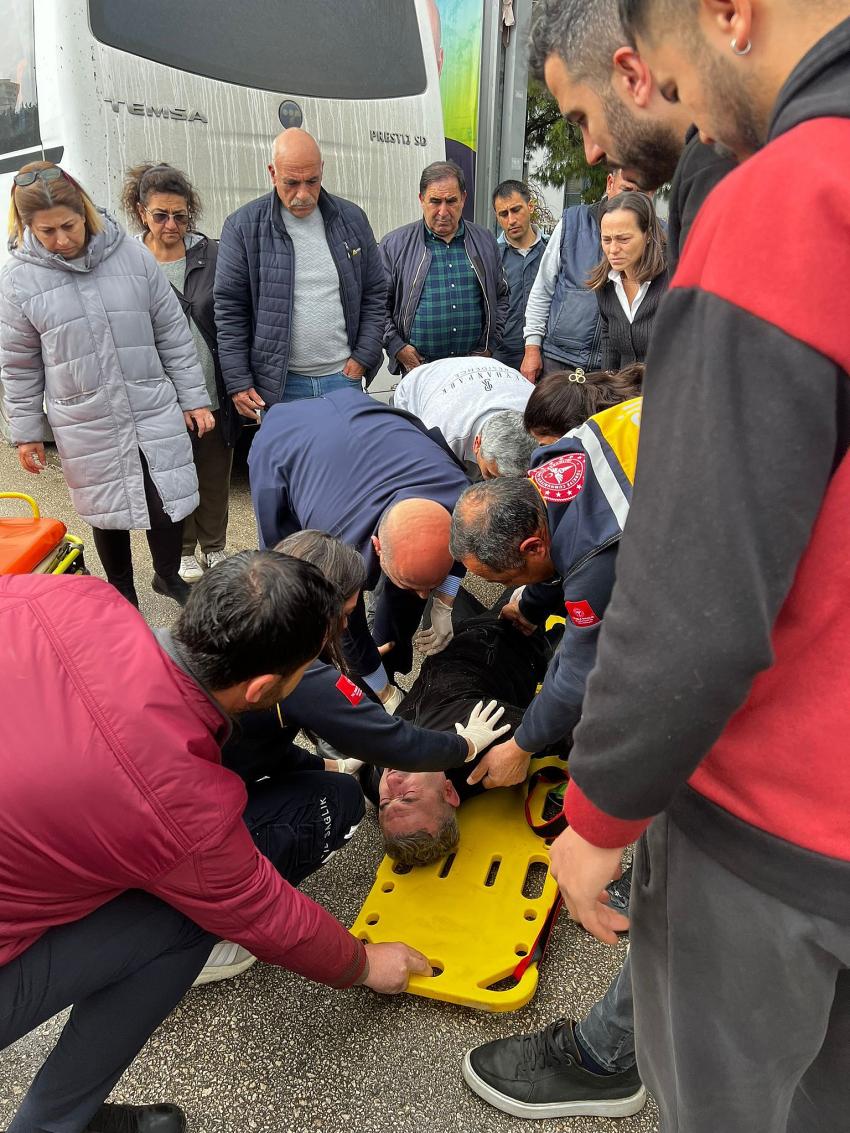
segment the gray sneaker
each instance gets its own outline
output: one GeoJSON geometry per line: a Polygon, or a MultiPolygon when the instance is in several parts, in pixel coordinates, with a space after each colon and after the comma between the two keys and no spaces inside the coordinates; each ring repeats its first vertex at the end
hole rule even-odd
{"type": "Polygon", "coordinates": [[[200,553],[200,560],[204,569],[210,569],[223,561],[228,557],[223,549],[200,553]]]}
{"type": "Polygon", "coordinates": [[[195,555],[181,557],[178,573],[185,583],[195,583],[203,577],[203,569],[195,555]]]}

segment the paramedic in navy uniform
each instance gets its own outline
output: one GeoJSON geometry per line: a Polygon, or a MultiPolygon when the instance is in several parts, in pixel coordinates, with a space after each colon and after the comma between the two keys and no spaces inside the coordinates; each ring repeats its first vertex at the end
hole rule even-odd
{"type": "Polygon", "coordinates": [[[323,397],[271,408],[252,446],[249,457],[250,485],[261,547],[272,546],[295,531],[311,528],[327,532],[362,553],[367,567],[366,591],[379,588],[374,625],[370,637],[362,596],[350,617],[346,653],[353,671],[376,692],[390,712],[402,696],[386,675],[410,670],[412,662],[411,638],[432,593],[431,629],[420,631],[415,642],[424,653],[437,652],[451,639],[451,606],[464,572],[449,551],[451,512],[468,483],[467,475],[448,449],[430,436],[415,418],[379,403],[355,389],[345,389],[323,397]],[[392,645],[382,660],[378,646],[392,645]]]}
{"type": "Polygon", "coordinates": [[[458,502],[452,524],[451,550],[470,571],[491,581],[522,587],[501,612],[522,632],[529,633],[551,613],[565,615],[566,629],[560,646],[552,660],[539,694],[533,699],[513,737],[490,750],[471,775],[470,782],[481,782],[488,789],[524,781],[531,754],[569,734],[579,720],[587,680],[594,663],[602,618],[611,596],[618,546],[630,505],[642,400],[635,399],[599,413],[558,442],[535,452],[528,478],[497,478],[472,486],[458,502]]]}

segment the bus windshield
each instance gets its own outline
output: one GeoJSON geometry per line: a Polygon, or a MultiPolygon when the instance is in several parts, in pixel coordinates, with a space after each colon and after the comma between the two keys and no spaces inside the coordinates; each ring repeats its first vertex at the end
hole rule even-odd
{"type": "Polygon", "coordinates": [[[38,146],[40,141],[36,91],[33,33],[33,0],[0,0],[0,25],[4,31],[0,39],[0,153],[8,154],[38,146]]]}
{"type": "Polygon", "coordinates": [[[427,79],[414,0],[266,0],[237,5],[230,0],[144,0],[89,0],[90,26],[95,37],[104,44],[182,71],[241,86],[309,97],[333,99],[386,99],[417,95],[426,89],[427,79]]]}

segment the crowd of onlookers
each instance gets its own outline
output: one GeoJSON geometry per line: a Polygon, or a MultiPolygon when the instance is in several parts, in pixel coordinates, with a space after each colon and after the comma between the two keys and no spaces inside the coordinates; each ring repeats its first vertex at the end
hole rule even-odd
{"type": "Polygon", "coordinates": [[[30,576],[0,579],[1,707],[10,740],[0,753],[7,806],[0,846],[0,1047],[72,1003],[67,1029],[22,1101],[9,1132],[183,1133],[181,1110],[105,1104],[118,1077],[189,986],[236,975],[260,957],[338,989],[360,983],[393,994],[432,968],[406,943],[364,943],[296,887],[348,841],[372,798],[389,853],[409,866],[440,860],[457,844],[456,808],[469,794],[523,783],[533,754],[570,750],[562,833],[549,845],[550,864],[570,916],[606,944],[629,929],[632,947],[618,976],[588,1015],[469,1050],[462,1076],[481,1098],[517,1117],[628,1116],[655,1094],[665,1133],[836,1133],[847,1125],[850,945],[846,669],[850,403],[841,289],[822,265],[826,245],[840,275],[850,236],[841,206],[850,119],[850,1],[540,0],[531,39],[531,65],[583,136],[587,159],[612,169],[603,200],[567,209],[547,242],[536,229],[528,187],[508,180],[492,192],[501,237],[463,217],[465,174],[451,160],[426,167],[418,190],[422,216],[376,241],[363,209],[324,190],[318,141],[294,128],[273,141],[270,192],[228,216],[218,243],[197,231],[201,204],[185,172],[148,162],[128,171],[122,201],[134,240],[57,164],[30,162],[13,178],[11,259],[0,274],[0,359],[5,407],[23,469],[44,467],[44,420],[49,421],[75,509],[90,525],[108,580],[30,576]],[[248,467],[260,550],[225,554],[231,453],[245,421],[256,427],[248,467]],[[156,589],[183,606],[172,629],[151,632],[138,613],[128,533],[147,531],[156,589]],[[496,610],[461,614],[466,571],[503,587],[496,610]],[[385,359],[399,381],[390,406],[365,392],[385,359]],[[805,180],[767,204],[763,188],[804,167],[805,180]],[[657,220],[651,193],[671,181],[667,230],[657,220]],[[411,670],[415,648],[426,661],[407,699],[396,679],[411,670]],[[564,633],[551,656],[541,627],[558,613],[564,633]],[[317,741],[316,755],[294,744],[299,729],[317,741]]]}
{"type": "MultiPolygon", "coordinates": [[[[599,374],[644,362],[652,320],[666,282],[664,238],[650,199],[613,173],[602,202],[566,210],[548,246],[533,224],[534,202],[525,183],[506,180],[493,191],[493,206],[501,238],[462,217],[466,194],[463,171],[451,161],[426,167],[419,185],[422,217],[377,242],[361,208],[322,190],[323,163],[317,142],[302,130],[292,128],[275,139],[271,160],[272,191],[227,217],[219,244],[198,230],[203,204],[184,171],[150,161],[128,169],[121,200],[125,220],[164,275],[143,291],[120,278],[139,272],[140,251],[65,171],[47,162],[30,162],[15,177],[13,253],[4,290],[4,388],[11,431],[25,469],[37,472],[42,464],[43,404],[52,426],[76,508],[94,530],[94,542],[110,582],[136,603],[127,530],[146,528],[155,569],[155,588],[183,603],[190,584],[225,556],[232,451],[244,423],[256,424],[271,406],[371,382],[384,359],[400,378],[427,365],[429,373],[399,383],[396,402],[417,413],[427,381],[444,388],[441,409],[430,399],[445,434],[478,436],[491,409],[511,412],[488,428],[526,436],[521,418],[533,384],[543,374],[618,388],[616,379],[599,374]],[[455,379],[458,367],[472,369],[470,358],[495,359],[514,372],[493,367],[497,384],[511,395],[493,398],[485,386],[472,399],[469,385],[455,379]],[[44,323],[28,308],[25,282],[44,279],[46,270],[56,282],[44,323]],[[108,293],[93,351],[80,342],[95,320],[78,291],[84,286],[108,293]],[[177,406],[187,415],[188,438],[175,433],[177,406]],[[121,325],[109,318],[110,304],[121,296],[121,325]],[[190,457],[197,475],[197,500],[191,480],[190,457]],[[164,377],[174,391],[154,385],[164,377]]],[[[510,467],[517,473],[533,447],[529,441],[510,467]]],[[[547,435],[566,432],[556,420],[547,435]]]]}

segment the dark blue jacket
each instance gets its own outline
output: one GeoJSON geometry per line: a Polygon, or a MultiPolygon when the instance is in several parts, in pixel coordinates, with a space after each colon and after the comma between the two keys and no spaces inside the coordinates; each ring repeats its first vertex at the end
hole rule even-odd
{"type": "MultiPolygon", "coordinates": [[[[598,414],[554,444],[535,451],[529,476],[538,488],[546,505],[551,542],[551,557],[560,581],[562,611],[567,623],[562,642],[551,663],[538,696],[532,701],[514,738],[523,750],[534,752],[558,740],[574,728],[580,717],[587,679],[594,664],[601,622],[613,590],[617,551],[631,501],[642,400],[636,398],[598,414]]],[[[552,583],[526,587],[519,604],[521,611],[528,620],[538,625],[551,610],[552,583]]]]}
{"type": "Polygon", "coordinates": [[[391,715],[354,682],[326,663],[317,660],[307,670],[297,688],[274,709],[246,713],[239,717],[231,737],[222,748],[222,763],[250,782],[265,776],[273,778],[288,771],[287,749],[302,728],[320,737],[348,756],[379,766],[408,771],[438,771],[463,766],[468,750],[466,741],[454,732],[428,730],[391,715]]]}
{"type": "Polygon", "coordinates": [[[405,414],[379,402],[357,389],[343,389],[321,398],[293,402],[270,409],[252,445],[249,456],[250,484],[261,546],[272,546],[293,532],[309,528],[329,533],[361,552],[368,568],[366,589],[373,589],[380,578],[380,563],[371,542],[383,513],[393,504],[407,498],[431,499],[451,512],[469,480],[453,457],[405,414]]]}
{"type": "MultiPolygon", "coordinates": [[[[275,190],[239,209],[226,219],[221,236],[215,282],[215,313],[221,369],[229,396],[254,387],[269,406],[281,400],[289,359],[294,280],[294,252],[278,204],[275,190]]],[[[381,363],[387,286],[382,259],[365,213],[356,204],[321,191],[319,201],[329,249],[337,268],[351,356],[365,367],[367,382],[375,375],[381,363]]]]}
{"type": "Polygon", "coordinates": [[[563,362],[566,367],[582,367],[587,371],[600,369],[601,360],[601,324],[596,294],[587,288],[587,278],[602,258],[601,240],[598,219],[599,203],[592,205],[571,206],[562,215],[560,269],[550,307],[546,333],[542,346],[543,354],[563,362]]]}
{"type": "Polygon", "coordinates": [[[501,352],[521,355],[525,352],[523,331],[525,319],[525,312],[530,292],[536,278],[542,256],[549,238],[544,235],[530,248],[527,255],[523,256],[502,234],[497,241],[502,259],[502,264],[509,290],[509,309],[502,337],[501,352]]]}
{"type": "MultiPolygon", "coordinates": [[[[387,299],[384,344],[388,357],[388,368],[393,375],[402,372],[395,356],[409,343],[412,325],[432,259],[432,253],[425,240],[425,225],[422,219],[387,233],[380,244],[386,268],[389,288],[387,299]]],[[[508,312],[508,288],[496,239],[488,229],[464,220],[466,253],[478,278],[484,302],[485,322],[483,334],[472,353],[493,353],[500,343],[508,312]]]]}

